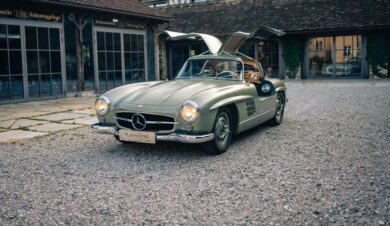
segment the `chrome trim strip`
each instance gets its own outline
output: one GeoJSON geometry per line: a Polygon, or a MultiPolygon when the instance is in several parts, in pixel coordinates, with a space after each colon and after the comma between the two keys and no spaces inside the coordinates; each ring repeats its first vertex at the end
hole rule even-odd
{"type": "Polygon", "coordinates": [[[147,124],[170,124],[174,125],[179,124],[177,122],[173,122],[159,121],[146,121],[147,124]]]}
{"type": "Polygon", "coordinates": [[[94,129],[95,132],[105,134],[114,134],[117,130],[117,129],[111,126],[104,126],[99,123],[98,123],[91,125],[91,128],[94,129]]]}
{"type": "MultiPolygon", "coordinates": [[[[162,135],[156,135],[156,140],[163,141],[176,142],[192,144],[202,143],[210,141],[214,139],[214,135],[213,133],[202,135],[190,135],[184,134],[170,133],[172,134],[162,135]]],[[[96,124],[91,125],[91,128],[95,130],[97,132],[107,134],[113,134],[119,136],[119,130],[114,127],[108,126],[104,126],[98,123],[96,124]]]]}
{"type": "Polygon", "coordinates": [[[117,120],[117,119],[129,122],[132,122],[132,120],[130,119],[119,117],[114,117],[115,120],[117,120]]]}
{"type": "Polygon", "coordinates": [[[192,135],[180,134],[172,133],[174,134],[162,135],[157,135],[156,138],[157,140],[162,141],[167,141],[184,143],[193,144],[202,143],[210,141],[214,139],[214,133],[202,135],[192,135]]]}

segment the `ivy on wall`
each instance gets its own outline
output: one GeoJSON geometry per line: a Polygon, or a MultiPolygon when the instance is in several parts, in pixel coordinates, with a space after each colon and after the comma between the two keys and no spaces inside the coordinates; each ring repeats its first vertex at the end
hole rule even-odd
{"type": "Polygon", "coordinates": [[[303,58],[305,42],[304,38],[299,36],[286,36],[288,37],[283,37],[281,41],[282,42],[283,50],[283,56],[285,63],[286,70],[286,74],[290,79],[294,79],[295,78],[298,71],[303,60],[303,58]]]}
{"type": "Polygon", "coordinates": [[[390,41],[389,43],[390,37],[390,31],[388,32],[381,32],[371,33],[367,35],[367,56],[368,62],[373,74],[379,77],[386,78],[390,78],[390,41]]]}

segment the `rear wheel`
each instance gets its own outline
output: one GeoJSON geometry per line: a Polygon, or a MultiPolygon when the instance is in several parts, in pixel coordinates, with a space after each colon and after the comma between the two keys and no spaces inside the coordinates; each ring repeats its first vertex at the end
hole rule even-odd
{"type": "Polygon", "coordinates": [[[283,93],[279,92],[277,94],[276,108],[276,112],[274,117],[270,120],[270,124],[274,126],[280,125],[282,121],[284,113],[285,101],[285,97],[283,93]]]}
{"type": "Polygon", "coordinates": [[[232,113],[230,109],[228,108],[222,108],[217,114],[213,128],[214,138],[213,140],[206,143],[204,145],[208,153],[215,155],[217,155],[221,154],[225,152],[229,146],[231,142],[233,134],[233,122],[232,113]]]}

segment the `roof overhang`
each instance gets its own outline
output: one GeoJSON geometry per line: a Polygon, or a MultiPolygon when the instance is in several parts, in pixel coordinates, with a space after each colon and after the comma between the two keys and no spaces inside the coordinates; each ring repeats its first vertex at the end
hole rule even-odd
{"type": "Polygon", "coordinates": [[[139,17],[154,20],[164,21],[168,22],[172,20],[170,17],[159,16],[148,14],[139,13],[120,10],[110,9],[98,7],[96,7],[88,5],[75,4],[67,2],[62,2],[47,0],[31,0],[38,3],[42,3],[66,7],[70,7],[87,10],[102,12],[107,13],[117,14],[121,15],[135,17],[139,17]]]}

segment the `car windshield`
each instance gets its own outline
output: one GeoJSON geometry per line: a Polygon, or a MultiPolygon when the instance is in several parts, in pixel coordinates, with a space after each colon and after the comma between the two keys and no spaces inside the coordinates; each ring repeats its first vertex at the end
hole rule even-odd
{"type": "Polygon", "coordinates": [[[214,59],[194,59],[192,60],[188,60],[180,71],[177,77],[178,79],[187,78],[199,78],[214,79],[235,80],[239,80],[243,77],[241,76],[242,70],[242,62],[234,60],[214,59]]]}

